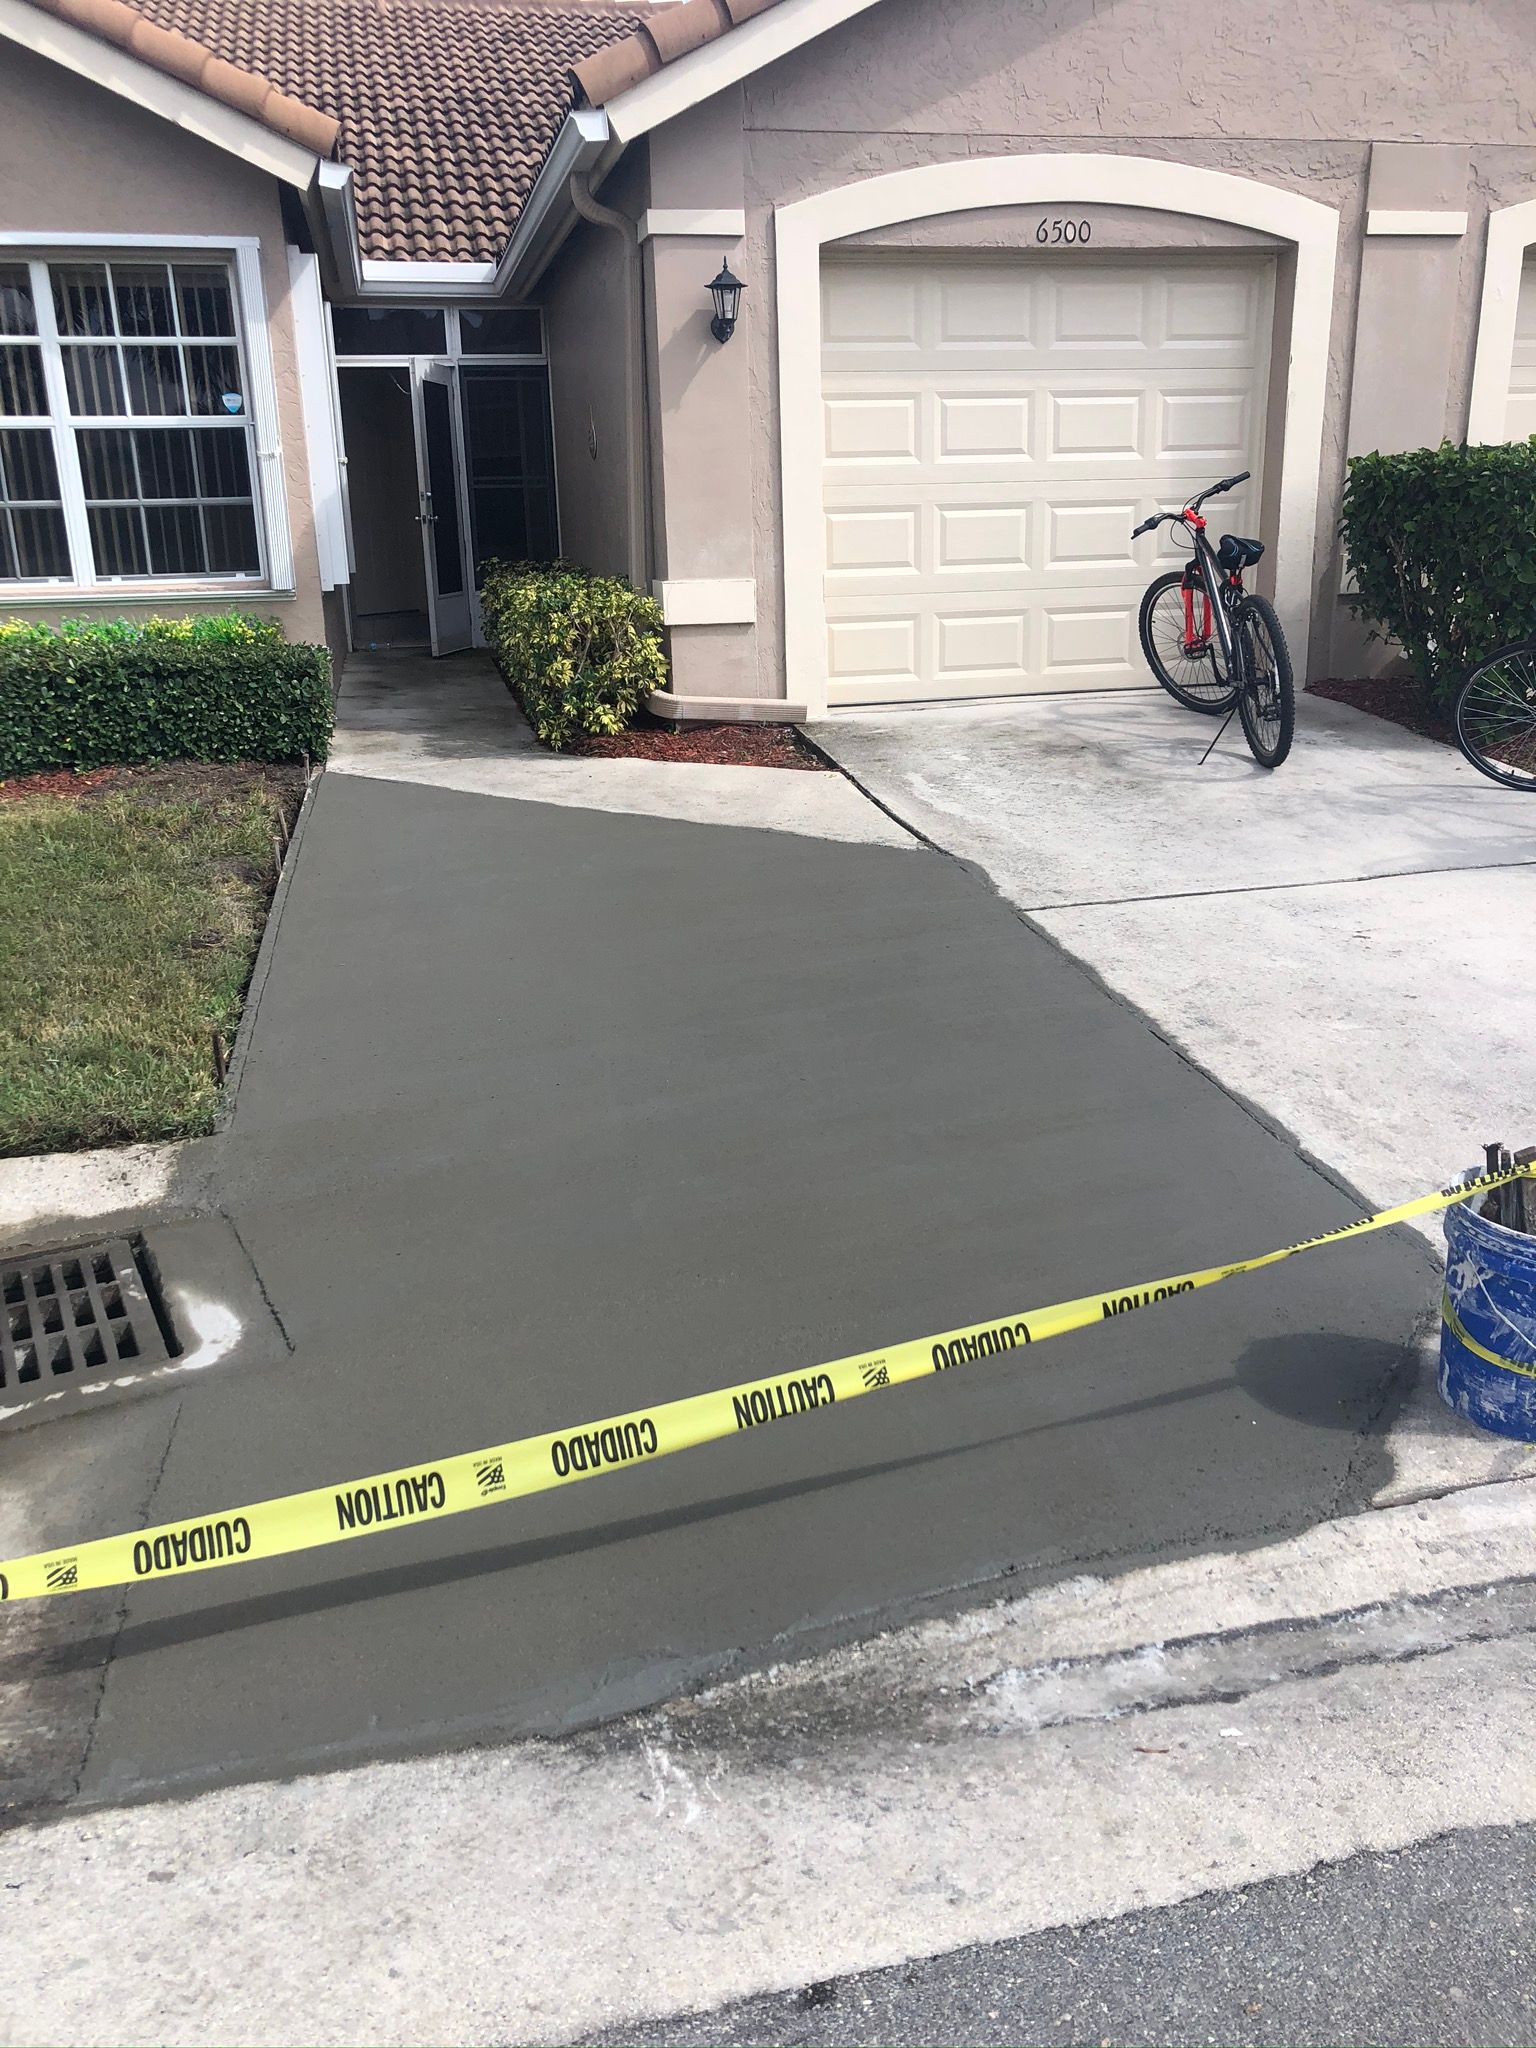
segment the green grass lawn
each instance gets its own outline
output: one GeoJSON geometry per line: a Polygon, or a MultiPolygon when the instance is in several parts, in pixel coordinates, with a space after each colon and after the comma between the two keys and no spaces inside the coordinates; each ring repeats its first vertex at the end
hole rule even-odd
{"type": "Polygon", "coordinates": [[[212,1067],[212,1032],[231,1047],[276,874],[273,840],[281,809],[291,818],[299,792],[288,770],[190,768],[111,772],[102,785],[77,797],[19,793],[0,804],[0,1156],[200,1135],[211,1129],[219,1094],[212,1067]]]}

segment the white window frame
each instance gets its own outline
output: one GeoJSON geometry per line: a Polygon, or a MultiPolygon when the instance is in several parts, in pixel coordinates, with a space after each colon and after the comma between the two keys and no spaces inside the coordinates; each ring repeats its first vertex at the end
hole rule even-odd
{"type": "MultiPolygon", "coordinates": [[[[69,579],[0,580],[0,602],[7,608],[92,600],[122,603],[156,598],[279,597],[294,595],[294,572],[270,336],[261,267],[261,244],[256,237],[159,236],[0,231],[0,262],[175,261],[194,253],[205,261],[226,261],[231,271],[237,323],[236,344],[243,358],[253,494],[262,569],[253,575],[105,577],[95,574],[75,432],[77,425],[65,406],[62,352],[56,334],[40,333],[52,431],[73,571],[69,579]]],[[[186,425],[185,417],[160,422],[124,417],[102,423],[123,426],[186,425]]]]}

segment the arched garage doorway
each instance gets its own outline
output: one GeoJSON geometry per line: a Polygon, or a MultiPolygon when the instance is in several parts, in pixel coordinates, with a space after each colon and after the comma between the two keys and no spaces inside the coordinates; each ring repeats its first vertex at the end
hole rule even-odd
{"type": "Polygon", "coordinates": [[[831,703],[977,694],[973,679],[992,670],[986,693],[1126,679],[1113,654],[1137,566],[1125,554],[1077,606],[1052,606],[1028,577],[1049,529],[1100,546],[1092,521],[1118,518],[1127,476],[1149,490],[1156,471],[1144,461],[1152,417],[1170,417],[1170,320],[1213,319],[1210,338],[1231,345],[1225,383],[1189,390],[1185,416],[1228,423],[1209,437],[1213,451],[1236,431],[1268,306],[1257,269],[1220,264],[1193,298],[1145,265],[1076,276],[1056,254],[968,284],[968,320],[979,334],[1017,317],[1038,320],[1043,349],[1013,389],[998,379],[967,387],[962,349],[944,361],[944,280],[937,268],[847,267],[826,246],[876,228],[984,208],[1128,206],[1252,227],[1290,246],[1295,264],[1278,348],[1285,362],[1281,419],[1270,448],[1275,596],[1302,670],[1306,656],[1338,214],[1315,200],[1225,173],[1121,154],[1000,157],[923,166],[838,188],[782,208],[776,217],[787,693],[821,711],[831,703]],[[911,368],[871,404],[837,381],[843,338],[911,368]],[[1094,320],[1121,328],[1141,369],[1085,385],[1080,366],[1113,337],[1094,320]],[[986,490],[987,448],[1014,450],[1036,482],[986,490]],[[1017,548],[1019,601],[1013,608],[966,595],[1001,587],[1017,548]],[[1099,455],[1126,457],[1117,490],[1081,488],[1110,469],[1099,455]],[[981,429],[980,467],[967,468],[955,434],[981,429]],[[955,605],[934,599],[954,565],[955,605]],[[902,473],[912,488],[886,489],[902,473]],[[860,553],[873,573],[859,582],[860,553]]]}

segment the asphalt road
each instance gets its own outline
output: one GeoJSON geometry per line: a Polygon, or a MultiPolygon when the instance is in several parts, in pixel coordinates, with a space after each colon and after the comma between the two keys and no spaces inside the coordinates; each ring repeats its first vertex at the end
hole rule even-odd
{"type": "Polygon", "coordinates": [[[1523,2048],[1536,2039],[1536,1984],[1529,1965],[1536,1912],[1536,1828],[1518,1827],[1461,1832],[1396,1853],[1363,1855],[1309,1874],[1197,1899],[1184,1905],[1029,1937],[806,1987],[794,1994],[752,2000],[717,2012],[594,2037],[605,2048],[861,2048],[867,2043],[914,2048],[1047,2048],[1047,2044],[1086,2044],[1086,2048],[1182,2048],[1211,2042],[1234,2048],[1333,2048],[1333,2044],[1391,2044],[1397,2048],[1523,2048]]]}

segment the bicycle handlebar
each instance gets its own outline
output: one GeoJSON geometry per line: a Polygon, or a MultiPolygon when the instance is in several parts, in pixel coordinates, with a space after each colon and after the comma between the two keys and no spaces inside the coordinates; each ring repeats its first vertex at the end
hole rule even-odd
{"type": "Polygon", "coordinates": [[[1167,521],[1177,521],[1183,518],[1185,511],[1196,512],[1206,500],[1234,489],[1241,483],[1249,479],[1251,472],[1242,472],[1223,479],[1189,501],[1184,511],[1160,513],[1149,518],[1133,529],[1133,539],[1167,521]]]}

